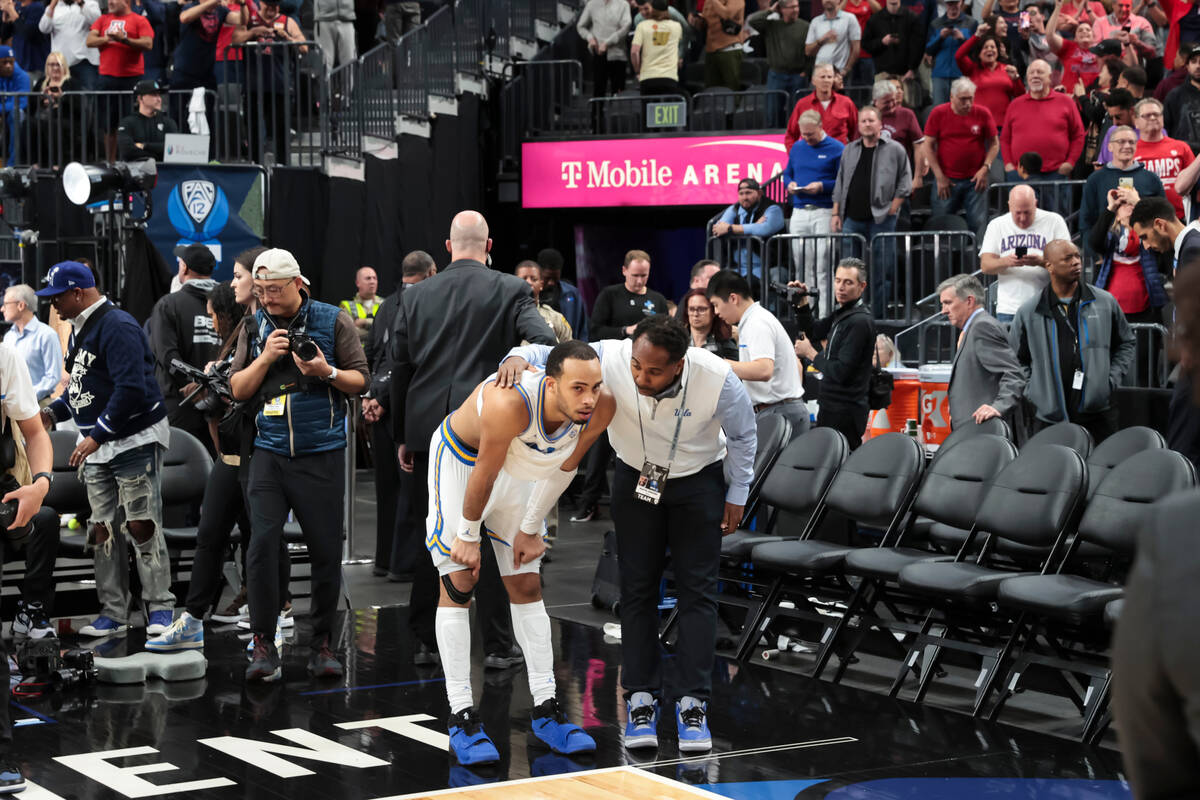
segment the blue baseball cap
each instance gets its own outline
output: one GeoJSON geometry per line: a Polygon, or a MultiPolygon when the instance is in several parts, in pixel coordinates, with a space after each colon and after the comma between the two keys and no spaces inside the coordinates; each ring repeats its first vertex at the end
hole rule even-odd
{"type": "Polygon", "coordinates": [[[36,292],[36,296],[47,297],[56,296],[69,290],[77,288],[83,289],[95,287],[95,278],[90,268],[85,264],[74,261],[65,261],[52,266],[47,275],[46,281],[47,285],[36,292]]]}
{"type": "Polygon", "coordinates": [[[14,57],[14,52],[10,46],[0,46],[0,58],[10,58],[14,57]]]}

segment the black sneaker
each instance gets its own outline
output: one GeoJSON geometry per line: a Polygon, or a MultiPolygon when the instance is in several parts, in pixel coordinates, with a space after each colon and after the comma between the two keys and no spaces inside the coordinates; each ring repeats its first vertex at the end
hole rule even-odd
{"type": "Polygon", "coordinates": [[[598,511],[596,504],[589,504],[591,505],[581,506],[570,518],[570,522],[589,522],[596,518],[598,511]]]}
{"type": "Polygon", "coordinates": [[[33,601],[27,603],[19,600],[12,626],[13,637],[26,637],[35,639],[52,638],[57,636],[45,612],[41,602],[33,601]]]}
{"type": "Polygon", "coordinates": [[[490,653],[485,656],[484,663],[485,668],[490,669],[506,669],[521,664],[524,660],[523,653],[519,646],[514,644],[508,652],[502,652],[490,653]]]}
{"type": "Polygon", "coordinates": [[[26,788],[25,779],[17,763],[6,758],[0,758],[0,794],[6,794],[20,792],[26,788]]]}
{"type": "Polygon", "coordinates": [[[418,646],[413,658],[414,665],[422,666],[435,665],[440,665],[440,655],[436,649],[430,647],[422,642],[418,646]]]}
{"type": "Polygon", "coordinates": [[[255,633],[253,637],[253,647],[251,661],[245,673],[245,680],[271,682],[278,680],[281,676],[281,669],[280,658],[271,635],[266,635],[255,633]]]}
{"type": "Polygon", "coordinates": [[[329,638],[325,638],[313,646],[307,668],[310,676],[317,678],[339,678],[343,676],[343,668],[331,648],[329,638]]]}

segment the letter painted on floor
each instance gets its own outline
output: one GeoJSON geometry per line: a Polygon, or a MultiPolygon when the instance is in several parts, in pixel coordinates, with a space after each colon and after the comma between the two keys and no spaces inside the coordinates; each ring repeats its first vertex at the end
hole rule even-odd
{"type": "Polygon", "coordinates": [[[336,727],[349,730],[372,728],[380,728],[423,743],[442,751],[449,750],[449,738],[446,734],[420,726],[414,723],[420,722],[435,721],[434,717],[424,714],[414,714],[410,715],[361,720],[356,722],[337,723],[336,727]]]}
{"type": "Polygon", "coordinates": [[[388,762],[302,729],[284,729],[270,732],[275,735],[301,745],[300,747],[228,736],[198,740],[203,744],[272,773],[281,779],[315,774],[310,770],[277,756],[285,756],[356,768],[387,766],[388,762]]]}
{"type": "Polygon", "coordinates": [[[108,759],[155,754],[160,751],[150,747],[144,746],[124,749],[57,757],[54,760],[100,783],[110,789],[131,798],[139,798],[234,786],[235,782],[226,778],[217,778],[169,784],[157,784],[141,779],[139,775],[171,771],[180,769],[172,764],[163,762],[122,767],[109,763],[108,759]]]}

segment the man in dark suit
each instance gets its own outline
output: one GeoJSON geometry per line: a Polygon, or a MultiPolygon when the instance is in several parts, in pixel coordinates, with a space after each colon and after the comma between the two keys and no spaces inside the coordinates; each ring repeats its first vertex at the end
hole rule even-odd
{"type": "Polygon", "coordinates": [[[401,283],[377,310],[367,343],[367,353],[373,372],[370,394],[363,399],[362,414],[369,424],[374,460],[377,509],[377,539],[374,574],[398,581],[413,573],[414,560],[426,558],[423,552],[409,552],[413,549],[405,546],[411,542],[414,547],[424,539],[424,519],[413,518],[407,496],[410,474],[400,471],[388,424],[381,422],[390,405],[391,356],[389,350],[392,329],[402,293],[405,288],[435,274],[437,270],[434,260],[428,253],[418,250],[406,255],[401,264],[401,283]],[[403,502],[398,508],[398,494],[403,502]]]}
{"type": "Polygon", "coordinates": [[[958,428],[972,421],[977,424],[994,417],[1010,417],[1015,411],[1023,392],[1025,382],[1020,365],[1008,342],[1006,332],[998,321],[983,309],[985,291],[979,281],[971,275],[961,274],[946,279],[939,286],[939,297],[942,310],[954,327],[962,330],[954,357],[948,393],[952,428],[958,428]]]}
{"type": "MultiPolygon", "coordinates": [[[[525,341],[553,346],[558,340],[539,314],[529,286],[519,278],[490,270],[485,263],[492,245],[486,220],[476,211],[463,211],[454,217],[446,245],[453,262],[439,274],[405,290],[401,295],[389,347],[393,362],[390,392],[391,435],[399,448],[400,468],[411,474],[410,513],[423,520],[428,508],[427,472],[431,437],[448,413],[459,406],[482,380],[492,373],[509,350],[525,341]]],[[[419,645],[414,661],[432,664],[437,652],[434,621],[439,595],[438,576],[430,558],[418,559],[410,603],[410,625],[419,645]]],[[[487,667],[506,667],[518,662],[507,620],[497,613],[491,624],[483,624],[487,667]]],[[[484,562],[476,592],[480,599],[478,614],[508,607],[507,597],[488,547],[484,549],[484,562]]]]}

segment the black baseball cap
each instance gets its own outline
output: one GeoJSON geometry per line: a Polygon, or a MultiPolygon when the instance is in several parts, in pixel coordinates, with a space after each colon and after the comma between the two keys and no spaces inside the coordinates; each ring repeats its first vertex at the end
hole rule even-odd
{"type": "Polygon", "coordinates": [[[162,94],[166,92],[166,88],[162,86],[155,80],[142,80],[137,83],[134,88],[135,97],[139,97],[148,94],[162,94]]]}
{"type": "Polygon", "coordinates": [[[1091,52],[1097,56],[1106,57],[1111,57],[1120,56],[1122,51],[1121,43],[1115,39],[1105,39],[1091,47],[1091,52]]]}
{"type": "Polygon", "coordinates": [[[749,188],[757,191],[761,191],[761,186],[757,180],[753,178],[747,177],[738,182],[738,189],[745,188],[749,188]]]}
{"type": "Polygon", "coordinates": [[[186,246],[177,246],[173,251],[175,256],[183,261],[190,271],[202,275],[210,275],[214,272],[216,265],[216,259],[209,247],[202,244],[194,243],[186,246]]]}

